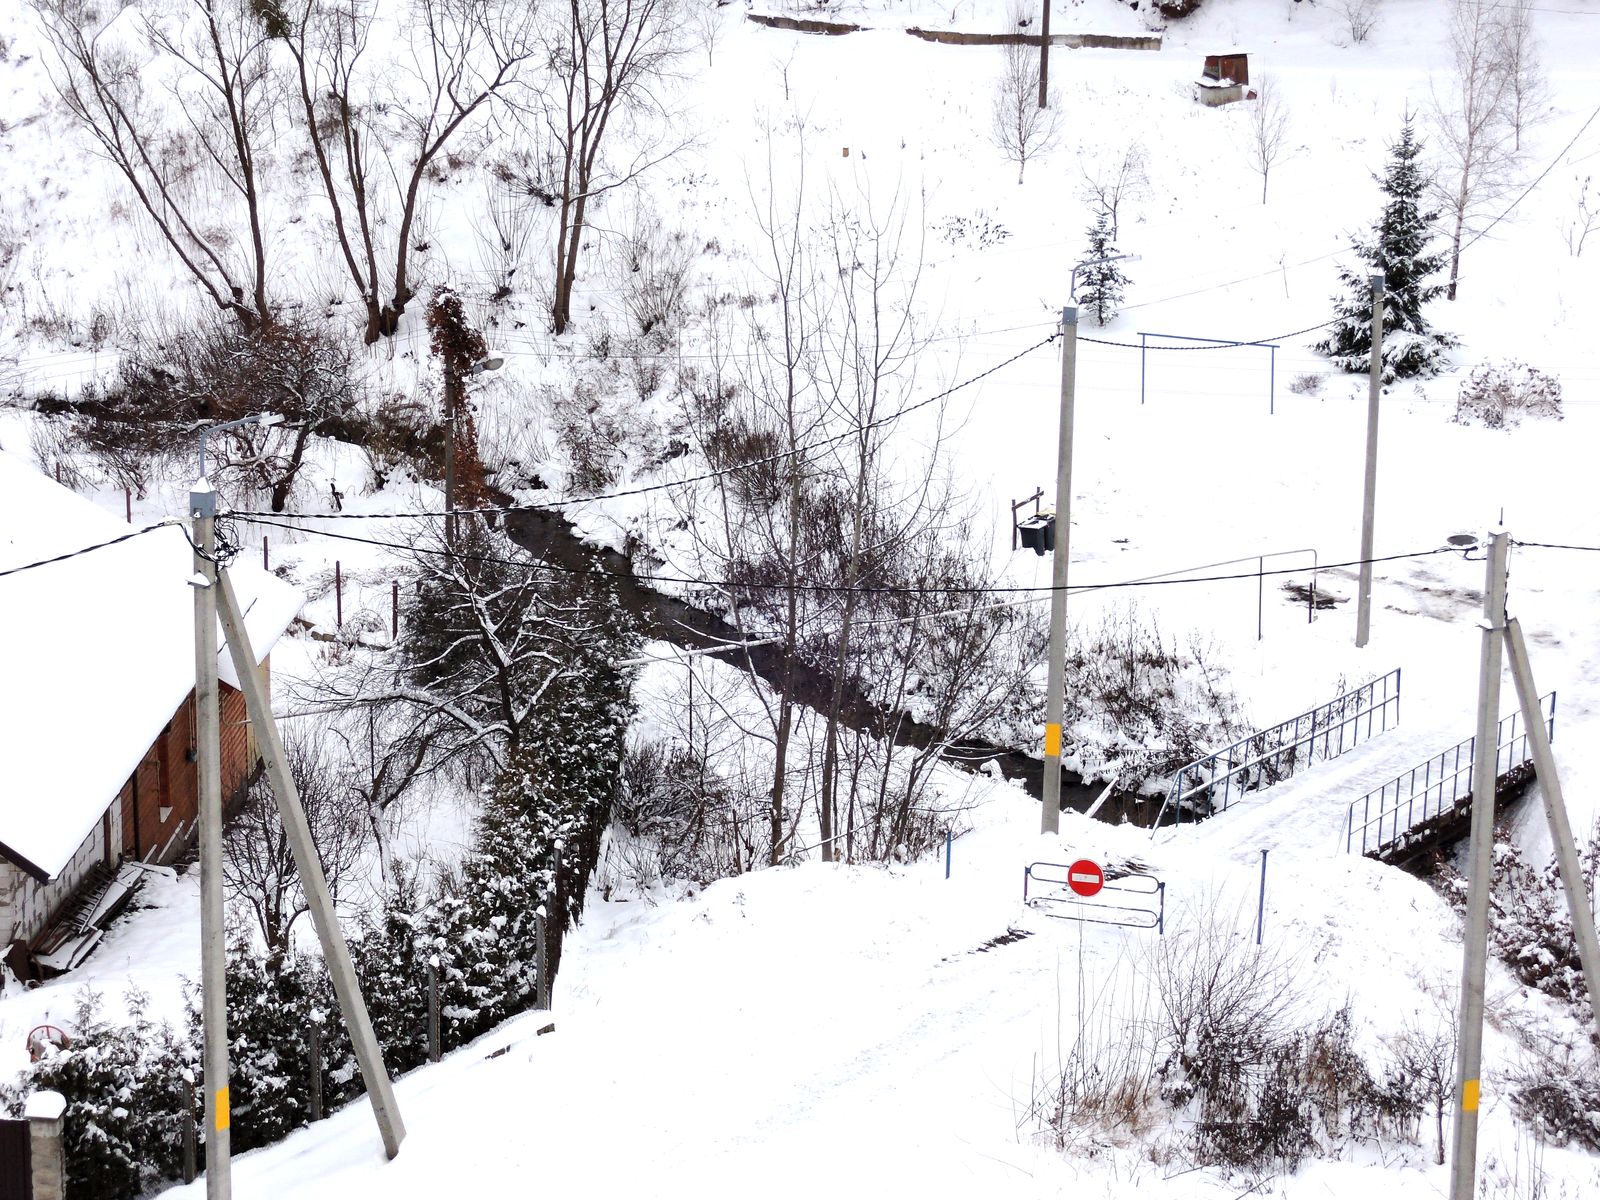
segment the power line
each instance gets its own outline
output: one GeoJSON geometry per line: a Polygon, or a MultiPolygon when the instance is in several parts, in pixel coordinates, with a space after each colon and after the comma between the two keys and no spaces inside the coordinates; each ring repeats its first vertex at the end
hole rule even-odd
{"type": "MultiPolygon", "coordinates": [[[[890,424],[914,412],[975,384],[1057,339],[1059,332],[1051,335],[990,368],[945,390],[905,406],[889,414],[841,433],[783,451],[694,476],[584,497],[544,502],[540,506],[519,505],[452,510],[455,514],[504,515],[535,507],[560,508],[635,496],[707,481],[726,475],[781,461],[859,436],[869,430],[890,424]]],[[[317,520],[406,518],[425,514],[296,513],[288,515],[317,520]]],[[[281,513],[250,511],[236,511],[233,516],[253,519],[285,515],[281,513]]]]}
{"type": "Polygon", "coordinates": [[[1573,551],[1594,552],[1600,552],[1600,546],[1594,546],[1558,543],[1536,542],[1513,539],[1511,545],[1518,547],[1541,548],[1573,551]]]}
{"type": "MultiPolygon", "coordinates": [[[[1051,585],[1007,586],[953,584],[922,586],[815,584],[754,584],[746,581],[646,573],[608,571],[603,568],[575,568],[542,560],[535,562],[489,555],[458,552],[448,548],[393,542],[318,529],[317,536],[410,553],[483,564],[529,568],[576,576],[607,577],[645,583],[667,583],[752,592],[882,595],[1043,595],[1055,591],[1051,585]]],[[[1101,584],[1074,584],[1063,590],[1072,593],[1256,579],[1268,576],[1305,574],[1307,569],[1302,567],[1174,579],[1145,578],[1101,584]]],[[[1458,552],[1453,546],[1321,565],[1320,571],[1427,557],[1458,552]]],[[[254,524],[306,533],[304,527],[256,517],[254,524]]],[[[449,514],[442,513],[410,514],[418,518],[441,519],[449,514]]],[[[230,514],[218,517],[219,522],[244,514],[230,514]]]]}
{"type": "Polygon", "coordinates": [[[106,541],[86,546],[52,557],[0,570],[0,577],[10,576],[42,567],[55,564],[129,541],[145,534],[165,528],[174,528],[183,529],[177,520],[167,520],[156,524],[138,529],[106,541]]]}

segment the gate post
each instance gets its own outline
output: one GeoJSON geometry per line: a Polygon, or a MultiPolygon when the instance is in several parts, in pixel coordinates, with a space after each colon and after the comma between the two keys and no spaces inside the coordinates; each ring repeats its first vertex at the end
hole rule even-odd
{"type": "Polygon", "coordinates": [[[63,1117],[67,1100],[58,1092],[40,1091],[28,1096],[23,1113],[29,1124],[32,1165],[32,1200],[65,1200],[65,1168],[63,1144],[63,1117]]]}

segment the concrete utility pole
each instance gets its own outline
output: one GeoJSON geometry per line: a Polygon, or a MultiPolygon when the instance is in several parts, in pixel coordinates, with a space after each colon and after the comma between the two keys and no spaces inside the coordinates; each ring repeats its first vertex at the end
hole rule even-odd
{"type": "Polygon", "coordinates": [[[281,740],[238,604],[226,571],[217,573],[215,591],[232,660],[244,694],[248,716],[264,758],[272,789],[330,976],[389,1159],[395,1158],[406,1132],[392,1090],[390,1079],[368,1014],[294,781],[288,770],[281,740]]]}
{"type": "Polygon", "coordinates": [[[1369,398],[1367,422],[1364,489],[1361,541],[1356,643],[1358,648],[1366,646],[1369,641],[1373,574],[1373,553],[1379,410],[1382,367],[1382,337],[1385,277],[1381,273],[1370,276],[1372,307],[1371,351],[1369,369],[1369,398]]]}
{"type": "Polygon", "coordinates": [[[1051,0],[1042,0],[1041,6],[1042,10],[1039,70],[1039,84],[1037,105],[1039,109],[1048,109],[1048,57],[1050,45],[1050,18],[1051,0]]]}
{"type": "Polygon", "coordinates": [[[1489,901],[1492,872],[1494,815],[1497,778],[1497,735],[1505,614],[1508,535],[1503,529],[1491,532],[1487,564],[1481,640],[1478,719],[1472,756],[1470,864],[1460,1008],[1458,1055],[1455,1082],[1458,1101],[1454,1129],[1450,1200],[1474,1200],[1489,901]]]}
{"type": "Polygon", "coordinates": [[[1063,308],[1060,329],[1063,342],[1056,506],[1055,548],[1053,553],[1047,685],[1041,829],[1046,834],[1060,831],[1061,734],[1064,700],[1064,648],[1070,544],[1071,498],[1077,328],[1078,308],[1070,306],[1063,308]]]}
{"type": "Polygon", "coordinates": [[[195,706],[201,887],[203,1077],[205,1090],[206,1193],[209,1200],[227,1200],[231,1195],[229,1070],[226,998],[226,958],[220,767],[220,725],[217,670],[217,570],[214,562],[216,494],[202,474],[190,492],[189,509],[193,525],[194,553],[195,706]]]}
{"type": "Polygon", "coordinates": [[[1597,1039],[1600,1039],[1600,944],[1567,811],[1544,720],[1526,646],[1518,619],[1509,619],[1506,632],[1508,656],[1540,788],[1593,1015],[1597,1039]]]}

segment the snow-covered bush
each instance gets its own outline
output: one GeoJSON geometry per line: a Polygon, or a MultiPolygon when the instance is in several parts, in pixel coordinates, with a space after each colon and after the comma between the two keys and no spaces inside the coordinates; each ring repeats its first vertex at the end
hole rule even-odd
{"type": "MultiPolygon", "coordinates": [[[[263,953],[242,924],[230,933],[227,955],[227,1008],[231,1118],[230,1146],[237,1153],[274,1143],[310,1120],[310,1031],[314,1018],[322,1024],[322,1094],[325,1111],[337,1107],[361,1091],[354,1079],[353,1055],[322,959],[301,952],[280,956],[263,953]]],[[[191,1044],[200,1045],[202,1038],[199,990],[191,989],[188,999],[188,1034],[191,1044]]]]}
{"type": "Polygon", "coordinates": [[[1153,1158],[1243,1171],[1292,1170],[1308,1155],[1335,1155],[1354,1138],[1413,1141],[1423,1101],[1398,1061],[1377,1072],[1357,1047],[1357,1022],[1349,1004],[1321,1013],[1300,978],[1299,963],[1272,946],[1258,947],[1207,912],[1193,925],[1154,942],[1122,989],[1126,995],[1109,1004],[1102,993],[1093,1011],[1102,1014],[1081,1028],[1058,1073],[1036,1083],[1027,1113],[1062,1149],[1083,1142],[1142,1140],[1153,1158]]]}
{"type": "MultiPolygon", "coordinates": [[[[1514,841],[1497,837],[1490,897],[1490,938],[1493,949],[1519,981],[1586,1013],[1588,996],[1559,873],[1553,858],[1542,867],[1531,865],[1514,841]]],[[[1600,825],[1598,821],[1588,844],[1579,854],[1586,893],[1593,895],[1600,872],[1600,825]]],[[[1446,866],[1439,874],[1445,895],[1458,911],[1465,911],[1467,880],[1446,866]]]]}
{"type": "Polygon", "coordinates": [[[1586,1050],[1575,1057],[1569,1054],[1558,1059],[1551,1055],[1541,1055],[1522,1070],[1514,1082],[1513,1105],[1518,1116],[1531,1127],[1541,1140],[1559,1146],[1575,1144],[1592,1153],[1600,1153],[1600,1063],[1586,1050]]]}
{"type": "Polygon", "coordinates": [[[139,1196],[163,1181],[177,1178],[181,1162],[184,1105],[189,1102],[188,1083],[199,1076],[193,1048],[165,1022],[156,1022],[148,1015],[148,996],[134,989],[125,995],[126,1022],[107,1017],[99,994],[85,988],[78,993],[69,1046],[50,1049],[19,1076],[15,1085],[0,1088],[0,1105],[17,1106],[34,1091],[51,1090],[65,1096],[64,1146],[70,1195],[76,1200],[117,1200],[139,1196]]]}
{"type": "Polygon", "coordinates": [[[1203,754],[1207,747],[1229,743],[1245,733],[1245,723],[1222,669],[1210,661],[1206,645],[1196,640],[1185,650],[1163,634],[1156,620],[1131,607],[1107,615],[1097,628],[1069,630],[1065,659],[1067,692],[1063,719],[1077,767],[1086,779],[1120,777],[1125,785],[1168,773],[1203,754]]]}
{"type": "Polygon", "coordinates": [[[1480,424],[1491,429],[1510,429],[1518,425],[1524,415],[1562,419],[1562,391],[1559,379],[1520,362],[1509,361],[1498,364],[1480,363],[1460,385],[1454,421],[1460,424],[1480,424]]]}

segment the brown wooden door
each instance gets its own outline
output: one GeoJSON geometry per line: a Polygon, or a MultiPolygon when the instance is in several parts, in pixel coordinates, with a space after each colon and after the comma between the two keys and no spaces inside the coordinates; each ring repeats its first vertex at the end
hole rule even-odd
{"type": "Polygon", "coordinates": [[[29,1123],[25,1120],[0,1119],[0,1200],[31,1200],[32,1190],[31,1138],[29,1123]]]}

